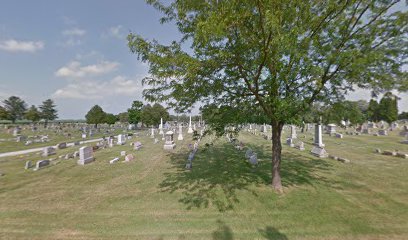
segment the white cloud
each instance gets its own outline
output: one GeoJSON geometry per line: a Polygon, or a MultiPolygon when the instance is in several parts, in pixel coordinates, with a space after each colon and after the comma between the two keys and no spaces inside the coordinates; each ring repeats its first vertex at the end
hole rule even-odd
{"type": "Polygon", "coordinates": [[[125,35],[126,36],[122,29],[124,29],[122,25],[116,25],[118,26],[111,27],[105,32],[102,35],[102,37],[112,37],[120,39],[125,39],[125,35]]]}
{"type": "Polygon", "coordinates": [[[57,44],[64,47],[69,47],[81,45],[83,43],[83,39],[87,32],[83,29],[77,27],[73,27],[73,28],[66,29],[61,32],[61,33],[63,37],[63,41],[57,44]]]}
{"type": "Polygon", "coordinates": [[[77,61],[73,61],[66,66],[62,67],[56,71],[55,75],[59,77],[72,78],[81,78],[100,75],[106,74],[117,70],[119,63],[116,62],[104,61],[97,64],[89,65],[85,66],[81,66],[81,63],[77,61]]]}
{"type": "Polygon", "coordinates": [[[0,41],[0,50],[2,50],[12,52],[28,52],[33,53],[44,48],[44,43],[41,41],[20,41],[12,39],[8,40],[2,41],[0,41]]]}
{"type": "Polygon", "coordinates": [[[66,16],[62,16],[62,19],[65,25],[73,25],[77,24],[77,21],[70,17],[66,16]]]}
{"type": "Polygon", "coordinates": [[[140,83],[140,80],[132,79],[128,79],[122,76],[118,76],[108,81],[103,81],[87,80],[75,82],[55,91],[51,97],[62,99],[62,98],[69,99],[82,99],[87,100],[98,99],[102,99],[106,97],[117,96],[130,96],[141,95],[143,89],[140,83]]]}
{"type": "Polygon", "coordinates": [[[78,28],[74,27],[76,28],[67,29],[63,31],[62,30],[62,35],[67,36],[84,36],[86,33],[86,31],[82,29],[78,28]]]}

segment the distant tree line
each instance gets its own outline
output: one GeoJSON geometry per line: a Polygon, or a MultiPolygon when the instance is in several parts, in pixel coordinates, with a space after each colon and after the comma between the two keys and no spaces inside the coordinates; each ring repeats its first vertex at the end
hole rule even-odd
{"type": "Polygon", "coordinates": [[[108,124],[113,124],[116,122],[136,124],[141,123],[147,126],[154,126],[160,124],[161,117],[164,122],[170,120],[170,116],[166,108],[156,102],[152,107],[149,103],[145,105],[140,101],[133,101],[132,106],[125,112],[120,113],[116,115],[109,113],[104,112],[102,108],[98,105],[93,106],[88,112],[85,116],[87,124],[94,124],[95,128],[99,124],[107,123],[108,124]]]}
{"type": "Polygon", "coordinates": [[[10,96],[9,98],[2,101],[2,105],[0,105],[0,120],[10,120],[14,124],[18,120],[29,120],[35,123],[41,120],[45,121],[44,122],[44,126],[46,127],[48,122],[58,118],[56,107],[52,99],[48,99],[42,102],[42,104],[37,107],[35,105],[31,105],[31,107],[27,107],[27,103],[19,97],[15,96],[10,96]]]}
{"type": "MultiPolygon", "coordinates": [[[[384,121],[390,123],[399,119],[398,110],[398,97],[389,92],[386,92],[379,102],[373,98],[368,102],[364,100],[354,101],[346,101],[336,102],[327,106],[323,106],[318,103],[313,105],[312,109],[304,117],[304,122],[316,122],[321,115],[324,124],[335,123],[339,124],[343,120],[348,120],[352,125],[361,124],[366,121],[374,121],[372,122],[384,121]]],[[[402,113],[401,117],[403,117],[402,113]]]]}

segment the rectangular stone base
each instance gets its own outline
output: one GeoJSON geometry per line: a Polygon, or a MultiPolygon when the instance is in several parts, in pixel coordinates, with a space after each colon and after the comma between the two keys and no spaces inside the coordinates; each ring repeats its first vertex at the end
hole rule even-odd
{"type": "Polygon", "coordinates": [[[95,160],[92,156],[91,158],[83,159],[85,160],[78,160],[77,163],[79,165],[83,165],[93,162],[95,160]]]}
{"type": "Polygon", "coordinates": [[[176,146],[176,144],[171,144],[167,145],[164,145],[164,150],[173,150],[176,146]]]}
{"type": "Polygon", "coordinates": [[[324,148],[319,147],[315,146],[311,151],[311,153],[315,156],[322,158],[324,158],[328,157],[328,154],[324,148]]]}

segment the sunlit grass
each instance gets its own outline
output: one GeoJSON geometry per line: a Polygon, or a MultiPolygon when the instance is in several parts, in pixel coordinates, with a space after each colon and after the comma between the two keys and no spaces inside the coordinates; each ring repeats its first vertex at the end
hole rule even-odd
{"type": "MultiPolygon", "coordinates": [[[[285,194],[277,195],[270,186],[271,178],[271,143],[258,136],[242,133],[239,139],[258,153],[260,164],[255,170],[245,160],[245,151],[238,151],[223,139],[216,140],[212,147],[205,147],[208,137],[202,142],[193,163],[193,171],[184,170],[188,154],[187,146],[191,138],[178,143],[175,152],[162,151],[164,142],[154,145],[152,139],[142,134],[131,141],[141,141],[145,147],[135,152],[129,144],[95,152],[96,162],[83,166],[76,165],[76,159],[56,160],[56,164],[37,171],[24,170],[24,161],[42,159],[39,155],[5,158],[0,158],[0,171],[6,174],[0,178],[0,239],[404,239],[408,238],[408,160],[374,153],[375,148],[408,151],[408,146],[398,143],[402,138],[393,131],[389,137],[347,136],[343,139],[323,136],[329,153],[350,159],[351,163],[345,164],[329,159],[318,159],[310,155],[311,134],[301,139],[305,142],[306,151],[301,151],[284,146],[282,165],[282,175],[285,194]],[[110,164],[109,160],[119,156],[122,150],[135,154],[135,162],[110,164]]],[[[58,151],[57,156],[77,150],[75,147],[58,151]]]]}

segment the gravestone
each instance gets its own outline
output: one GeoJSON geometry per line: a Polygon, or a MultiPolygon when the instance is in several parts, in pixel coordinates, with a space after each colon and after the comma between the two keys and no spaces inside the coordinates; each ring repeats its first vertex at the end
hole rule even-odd
{"type": "Polygon", "coordinates": [[[178,138],[179,141],[182,141],[184,139],[182,133],[182,125],[179,125],[178,138]]]}
{"type": "Polygon", "coordinates": [[[126,156],[126,151],[121,151],[120,154],[122,156],[126,156]]]}
{"type": "Polygon", "coordinates": [[[316,124],[315,126],[315,130],[314,145],[319,147],[323,147],[325,146],[322,141],[322,126],[320,124],[316,124]]]}
{"type": "Polygon", "coordinates": [[[156,137],[154,140],[154,144],[157,144],[159,141],[156,137]]]}
{"type": "Polygon", "coordinates": [[[291,132],[290,138],[293,139],[297,139],[296,126],[292,125],[290,126],[291,132]]]}
{"type": "Polygon", "coordinates": [[[164,150],[173,150],[176,146],[176,145],[173,140],[173,133],[174,135],[173,131],[167,131],[165,135],[165,139],[164,150]]]}
{"type": "Polygon", "coordinates": [[[26,136],[22,135],[21,136],[17,136],[16,138],[16,142],[21,142],[26,140],[28,138],[26,136]]]}
{"type": "Polygon", "coordinates": [[[378,129],[378,134],[382,136],[384,136],[388,135],[388,134],[387,130],[381,129],[379,131],[378,129]]]}
{"type": "Polygon", "coordinates": [[[408,133],[405,135],[406,139],[402,141],[402,143],[407,144],[408,144],[408,133]]]}
{"type": "Polygon", "coordinates": [[[296,147],[298,149],[302,151],[305,150],[304,144],[302,141],[300,142],[299,143],[296,147]]]}
{"type": "Polygon", "coordinates": [[[51,147],[46,147],[42,149],[44,150],[43,151],[42,156],[45,157],[56,154],[56,152],[55,148],[51,147]]]}
{"type": "Polygon", "coordinates": [[[161,119],[161,122],[159,126],[159,134],[162,135],[164,134],[163,129],[163,120],[161,117],[160,121],[161,119]]]}
{"type": "Polygon", "coordinates": [[[151,136],[150,134],[151,138],[155,138],[155,134],[154,136],[155,132],[153,128],[151,130],[151,136]]]}
{"type": "Polygon", "coordinates": [[[21,133],[21,129],[17,127],[18,128],[14,128],[13,131],[13,136],[16,137],[21,133]]]}
{"type": "Polygon", "coordinates": [[[94,161],[93,152],[92,147],[86,146],[79,148],[79,155],[80,159],[76,162],[80,165],[84,165],[89,163],[93,161],[94,161]]]}
{"type": "Polygon", "coordinates": [[[32,167],[32,161],[30,160],[28,161],[26,161],[25,165],[25,169],[28,169],[32,167]]]}
{"type": "Polygon", "coordinates": [[[324,148],[325,145],[323,144],[322,139],[322,127],[319,123],[315,125],[315,130],[314,145],[316,145],[312,148],[311,153],[316,156],[322,158],[328,157],[328,154],[324,148]]]}
{"type": "Polygon", "coordinates": [[[87,135],[88,134],[84,133],[82,135],[82,139],[86,139],[87,135]]]}
{"type": "Polygon", "coordinates": [[[245,158],[249,159],[250,157],[253,153],[254,152],[250,149],[248,149],[245,154],[245,158]]]}
{"type": "Polygon", "coordinates": [[[67,148],[67,143],[66,142],[62,142],[62,143],[57,144],[57,149],[63,149],[67,148]]]}
{"type": "Polygon", "coordinates": [[[336,134],[336,138],[343,138],[343,134],[337,133],[336,134]]]}
{"type": "Polygon", "coordinates": [[[250,156],[249,161],[249,162],[254,166],[258,164],[257,155],[258,154],[254,153],[250,156]]]}
{"type": "Polygon", "coordinates": [[[138,150],[142,148],[142,144],[139,142],[135,142],[134,145],[134,150],[138,150]]]}
{"type": "Polygon", "coordinates": [[[108,140],[108,144],[110,148],[112,148],[114,144],[114,138],[109,138],[108,140]]]}
{"type": "Polygon", "coordinates": [[[288,146],[292,147],[296,146],[294,144],[294,140],[291,138],[287,138],[286,143],[288,146]]]}
{"type": "Polygon", "coordinates": [[[117,145],[124,145],[126,143],[126,139],[124,135],[125,134],[119,134],[118,137],[117,145]]]}
{"type": "Polygon", "coordinates": [[[36,162],[36,168],[35,166],[34,171],[39,170],[39,169],[44,167],[50,164],[50,160],[40,160],[36,162]]]}
{"type": "Polygon", "coordinates": [[[113,164],[119,161],[119,158],[117,157],[109,161],[110,164],[113,164]]]}
{"type": "Polygon", "coordinates": [[[334,124],[328,124],[327,127],[327,133],[330,134],[335,134],[336,132],[336,125],[334,124]]]}
{"type": "Polygon", "coordinates": [[[129,154],[125,156],[125,162],[129,162],[134,160],[134,158],[133,154],[129,154]]]}
{"type": "Polygon", "coordinates": [[[315,146],[314,146],[311,152],[313,155],[321,158],[325,158],[328,157],[328,153],[326,151],[323,147],[315,146]]]}
{"type": "Polygon", "coordinates": [[[192,124],[191,120],[191,116],[190,115],[189,125],[187,133],[191,134],[192,132],[193,134],[192,124]]]}

